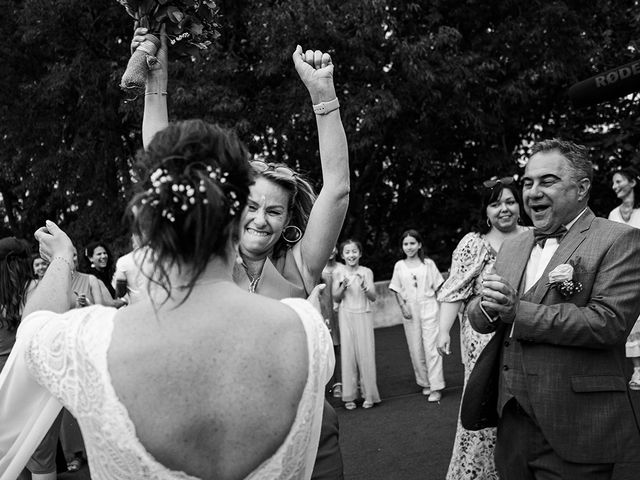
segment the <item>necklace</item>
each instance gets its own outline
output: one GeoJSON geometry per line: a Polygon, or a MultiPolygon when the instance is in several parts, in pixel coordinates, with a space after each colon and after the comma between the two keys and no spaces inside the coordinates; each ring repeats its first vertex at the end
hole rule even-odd
{"type": "Polygon", "coordinates": [[[256,275],[252,275],[247,271],[247,275],[249,278],[250,282],[249,287],[248,289],[249,293],[255,293],[257,286],[258,283],[261,277],[260,273],[256,275]]]}
{"type": "Polygon", "coordinates": [[[264,263],[261,267],[259,273],[253,274],[249,271],[249,267],[247,265],[239,255],[237,261],[244,269],[249,281],[248,293],[255,293],[259,282],[261,278],[262,270],[264,263]]]}

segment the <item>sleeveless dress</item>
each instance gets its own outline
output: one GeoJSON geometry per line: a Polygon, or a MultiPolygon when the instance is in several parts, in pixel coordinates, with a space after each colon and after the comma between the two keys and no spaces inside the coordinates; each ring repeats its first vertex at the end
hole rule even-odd
{"type": "MultiPolygon", "coordinates": [[[[112,386],[107,363],[107,355],[117,309],[109,307],[95,306],[59,314],[41,311],[28,315],[20,328],[16,345],[0,378],[0,480],[14,480],[63,405],[78,419],[84,436],[92,478],[96,480],[118,479],[193,480],[197,478],[183,472],[170,470],[154,459],[137,438],[135,428],[124,405],[120,402],[112,386]]],[[[330,336],[319,314],[308,302],[297,298],[282,301],[296,312],[306,331],[308,354],[308,376],[293,424],[284,442],[271,457],[267,459],[246,478],[251,480],[264,479],[309,479],[314,464],[319,437],[325,384],[333,370],[333,351],[330,336]]]]}
{"type": "MultiPolygon", "coordinates": [[[[292,249],[287,249],[285,253],[275,258],[267,258],[254,292],[273,299],[280,300],[287,298],[307,298],[309,294],[305,287],[304,281],[296,263],[292,249]]],[[[312,477],[313,480],[343,480],[343,465],[339,441],[339,426],[337,414],[331,405],[325,399],[324,406],[321,435],[317,455],[316,463],[312,477]]],[[[237,263],[234,265],[233,278],[234,282],[241,288],[250,291],[250,282],[243,266],[237,263]]]]}
{"type": "Polygon", "coordinates": [[[346,279],[349,279],[349,286],[345,291],[339,306],[338,314],[340,334],[342,378],[342,400],[347,403],[358,399],[358,383],[362,394],[365,401],[372,404],[382,402],[377,385],[377,377],[375,357],[375,341],[371,303],[361,288],[361,281],[373,286],[373,273],[371,269],[359,265],[355,272],[342,267],[337,273],[333,281],[339,283],[346,279]]]}
{"type": "MultiPolygon", "coordinates": [[[[481,277],[495,263],[496,253],[487,240],[479,233],[469,233],[461,240],[453,253],[450,275],[442,285],[437,294],[438,301],[451,303],[461,301],[460,332],[461,357],[464,367],[464,382],[465,386],[478,357],[493,335],[477,333],[471,326],[466,313],[467,301],[481,291],[481,277]]],[[[451,458],[446,480],[497,480],[498,476],[494,461],[494,452],[496,436],[496,428],[489,428],[477,431],[470,431],[463,428],[458,414],[456,434],[451,458]]]]}

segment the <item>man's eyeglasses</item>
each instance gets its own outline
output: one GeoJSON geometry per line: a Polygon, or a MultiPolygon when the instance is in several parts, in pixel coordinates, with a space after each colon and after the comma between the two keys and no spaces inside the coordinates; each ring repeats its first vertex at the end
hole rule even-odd
{"type": "Polygon", "coordinates": [[[513,177],[503,177],[501,178],[494,178],[487,180],[483,182],[483,186],[491,189],[495,187],[499,184],[505,185],[510,185],[515,182],[513,177]]]}
{"type": "Polygon", "coordinates": [[[261,173],[271,171],[294,179],[297,175],[295,171],[285,166],[280,165],[276,165],[259,160],[254,160],[249,162],[251,166],[256,172],[261,173]]]}

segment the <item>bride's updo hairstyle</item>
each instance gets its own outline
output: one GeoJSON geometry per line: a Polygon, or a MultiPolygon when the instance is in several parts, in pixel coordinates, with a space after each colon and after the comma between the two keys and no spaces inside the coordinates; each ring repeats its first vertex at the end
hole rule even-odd
{"type": "Polygon", "coordinates": [[[249,153],[233,132],[201,120],[189,120],[172,124],[156,134],[143,154],[139,167],[140,189],[131,202],[132,230],[141,240],[141,247],[149,247],[143,263],[152,262],[153,270],[149,275],[150,281],[160,286],[169,294],[172,287],[168,271],[176,265],[188,282],[177,287],[187,289],[186,299],[213,255],[227,259],[229,240],[238,241],[238,222],[246,204],[250,186],[253,182],[253,171],[248,163],[249,153]]]}

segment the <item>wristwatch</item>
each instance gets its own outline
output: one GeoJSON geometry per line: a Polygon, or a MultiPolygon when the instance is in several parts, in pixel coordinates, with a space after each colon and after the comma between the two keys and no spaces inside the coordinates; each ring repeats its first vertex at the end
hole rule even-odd
{"type": "Polygon", "coordinates": [[[339,109],[340,105],[337,97],[332,100],[328,102],[321,102],[318,104],[314,104],[313,107],[314,113],[317,115],[325,115],[333,111],[339,109]]]}

